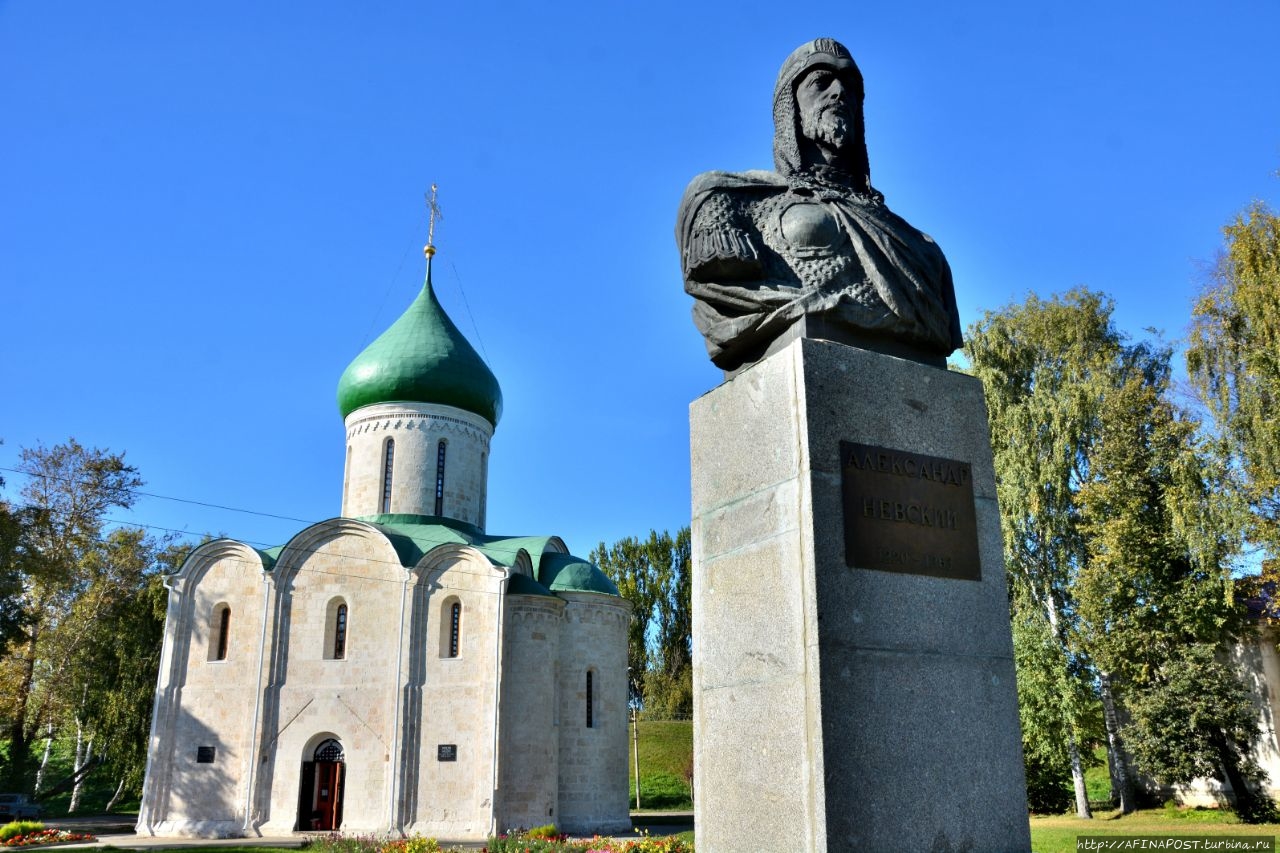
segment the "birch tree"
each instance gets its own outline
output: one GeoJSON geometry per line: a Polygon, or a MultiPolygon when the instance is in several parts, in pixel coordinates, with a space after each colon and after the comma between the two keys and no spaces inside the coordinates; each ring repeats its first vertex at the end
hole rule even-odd
{"type": "Polygon", "coordinates": [[[1225,248],[1212,276],[1195,301],[1187,355],[1188,375],[1212,418],[1224,448],[1240,476],[1240,490],[1252,509],[1250,538],[1267,549],[1272,557],[1280,556],[1280,419],[1275,415],[1280,404],[1280,216],[1258,201],[1224,228],[1225,248]]]}
{"type": "Polygon", "coordinates": [[[1200,663],[1225,652],[1243,624],[1231,593],[1229,562],[1241,542],[1243,506],[1223,484],[1229,473],[1191,415],[1173,402],[1170,386],[1172,350],[1158,341],[1131,342],[1111,324],[1112,303],[1100,294],[1077,290],[1045,302],[1037,298],[988,316],[972,331],[969,349],[974,372],[986,382],[1008,566],[1029,776],[1056,758],[1069,766],[1079,815],[1088,815],[1080,748],[1087,739],[1091,707],[1100,708],[1114,795],[1122,813],[1137,808],[1136,770],[1162,781],[1184,781],[1188,762],[1174,768],[1162,756],[1194,744],[1197,755],[1213,754],[1241,798],[1243,814],[1259,813],[1245,784],[1253,766],[1238,683],[1227,684],[1226,665],[1200,663]],[[1198,690],[1225,703],[1217,720],[1208,722],[1187,690],[1198,690]],[[1181,726],[1179,738],[1165,744],[1171,726],[1181,726]]]}
{"type": "Polygon", "coordinates": [[[1019,679],[1037,683],[1056,694],[1042,697],[1043,712],[1030,721],[1024,717],[1024,746],[1030,753],[1045,753],[1044,743],[1058,744],[1068,765],[1078,816],[1092,817],[1084,777],[1084,747],[1091,736],[1087,706],[1080,698],[1091,690],[1092,671],[1080,648],[1074,582],[1089,554],[1080,530],[1077,492],[1089,475],[1089,455],[1099,427],[1100,402],[1114,382],[1115,371],[1128,357],[1124,340],[1111,321],[1113,306],[1107,297],[1081,288],[1046,301],[1030,295],[1025,303],[987,314],[968,331],[965,349],[972,373],[985,383],[1014,625],[1025,632],[1036,630],[1053,644],[1052,652],[1018,658],[1019,679]],[[1053,672],[1028,673],[1028,666],[1052,666],[1053,672]]]}

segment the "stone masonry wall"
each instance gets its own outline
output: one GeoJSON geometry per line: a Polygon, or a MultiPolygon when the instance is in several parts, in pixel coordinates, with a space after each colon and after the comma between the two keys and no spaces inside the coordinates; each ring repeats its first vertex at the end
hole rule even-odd
{"type": "Polygon", "coordinates": [[[559,739],[555,723],[556,699],[556,664],[560,651],[560,637],[565,604],[561,599],[545,596],[508,596],[505,616],[502,703],[500,718],[499,830],[538,826],[557,821],[559,739]]]}
{"type": "Polygon", "coordinates": [[[342,743],[345,762],[341,829],[345,832],[385,831],[390,819],[387,792],[392,772],[398,675],[399,623],[411,578],[382,536],[350,521],[327,522],[296,538],[281,556],[274,572],[279,591],[274,628],[278,638],[267,692],[268,712],[263,718],[263,750],[268,760],[259,771],[265,832],[288,832],[299,826],[299,794],[303,761],[312,761],[317,744],[331,737],[342,743]],[[348,611],[345,655],[335,659],[333,645],[334,602],[346,603],[348,611]]]}
{"type": "Polygon", "coordinates": [[[381,514],[387,439],[394,439],[390,512],[436,516],[435,504],[438,445],[441,440],[447,442],[442,515],[484,528],[487,491],[487,460],[493,429],[486,419],[450,406],[406,402],[371,405],[358,409],[346,418],[347,456],[341,514],[349,518],[381,514]]]}
{"type": "Polygon", "coordinates": [[[573,832],[616,832],[630,827],[627,778],[627,634],[631,607],[625,600],[593,593],[559,593],[568,603],[561,635],[559,731],[559,828],[573,832]],[[592,671],[594,701],[591,727],[586,726],[586,672],[592,671]]]}
{"type": "Polygon", "coordinates": [[[249,745],[265,584],[260,560],[250,548],[224,540],[205,546],[205,555],[194,556],[185,573],[172,581],[170,616],[166,629],[166,648],[151,747],[151,765],[138,831],[159,835],[229,836],[239,834],[243,823],[246,792],[243,778],[251,756],[249,745]],[[221,627],[219,613],[224,606],[230,608],[225,659],[216,659],[221,627]],[[198,762],[200,747],[212,747],[212,761],[198,762]]]}
{"type": "Polygon", "coordinates": [[[495,760],[498,699],[500,616],[506,572],[469,548],[434,550],[418,570],[423,576],[414,591],[414,626],[409,663],[404,759],[406,766],[402,789],[405,831],[438,837],[481,840],[490,830],[495,816],[495,760]],[[458,656],[448,656],[450,608],[454,600],[462,604],[458,656]]]}
{"type": "Polygon", "coordinates": [[[465,545],[436,547],[412,572],[403,568],[391,544],[370,526],[342,517],[312,526],[295,537],[265,574],[259,554],[242,544],[223,539],[199,549],[173,581],[139,833],[163,835],[287,834],[299,827],[301,769],[324,739],[335,738],[344,748],[342,832],[413,832],[440,837],[480,839],[495,829],[555,822],[566,830],[609,832],[629,828],[627,777],[626,637],[631,607],[622,599],[591,593],[564,593],[557,597],[504,595],[507,571],[465,545]],[[231,609],[226,659],[217,659],[218,608],[231,609]],[[347,606],[346,644],[340,656],[334,649],[336,603],[347,606]],[[451,606],[461,604],[458,655],[449,655],[451,606]],[[593,677],[592,725],[587,727],[585,676],[593,677]],[[213,763],[196,763],[200,746],[214,747],[213,763]]]}

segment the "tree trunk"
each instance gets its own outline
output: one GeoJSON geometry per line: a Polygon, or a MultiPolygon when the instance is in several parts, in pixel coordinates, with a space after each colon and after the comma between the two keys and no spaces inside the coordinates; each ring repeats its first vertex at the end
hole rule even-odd
{"type": "Polygon", "coordinates": [[[1252,790],[1240,770],[1239,759],[1235,751],[1221,739],[1216,744],[1223,773],[1233,792],[1237,814],[1244,823],[1258,823],[1271,816],[1262,813],[1270,809],[1259,809],[1259,799],[1252,790]]]}
{"type": "Polygon", "coordinates": [[[1122,814],[1130,814],[1137,809],[1136,794],[1133,776],[1129,769],[1127,756],[1121,736],[1115,698],[1111,688],[1109,673],[1099,673],[1100,691],[1104,714],[1104,721],[1108,742],[1108,764],[1111,778],[1112,798],[1122,814]]]}
{"type": "MultiPolygon", "coordinates": [[[[1084,773],[1083,765],[1074,731],[1069,728],[1067,743],[1078,817],[1085,819],[1092,819],[1084,773]]],[[[1058,617],[1058,605],[1051,589],[1047,589],[1044,602],[1050,627],[1064,654],[1067,648],[1066,636],[1058,617]]],[[[1073,725],[1073,721],[1066,721],[1069,727],[1073,725]]]]}
{"type": "Polygon", "coordinates": [[[84,776],[81,772],[88,762],[92,752],[93,739],[91,735],[87,742],[82,745],[83,736],[81,722],[77,717],[77,738],[74,771],[76,779],[73,787],[67,814],[74,814],[79,809],[82,790],[82,785],[84,776]]]}
{"type": "Polygon", "coordinates": [[[41,800],[47,800],[69,789],[78,781],[91,771],[98,764],[91,757],[79,771],[63,779],[41,795],[41,800]]]}
{"type": "Polygon", "coordinates": [[[111,813],[121,798],[125,785],[125,781],[122,776],[113,795],[104,808],[104,812],[111,813]]]}
{"type": "Polygon", "coordinates": [[[36,776],[33,788],[33,796],[38,796],[42,787],[45,773],[51,753],[51,747],[53,731],[53,726],[51,721],[47,728],[45,748],[44,747],[42,758],[36,776]]]}
{"type": "Polygon", "coordinates": [[[1089,803],[1083,766],[1078,745],[1074,733],[1068,736],[1067,743],[1071,766],[1072,777],[1076,801],[1077,817],[1084,819],[1093,819],[1089,803]]]}

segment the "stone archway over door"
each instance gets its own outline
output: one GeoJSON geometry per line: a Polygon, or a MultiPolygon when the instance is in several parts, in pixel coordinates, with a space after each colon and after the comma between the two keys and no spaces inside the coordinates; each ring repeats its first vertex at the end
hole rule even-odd
{"type": "Polygon", "coordinates": [[[298,828],[305,830],[335,831],[341,827],[345,781],[345,768],[343,748],[336,739],[327,739],[317,746],[310,760],[302,762],[299,796],[298,828]]]}

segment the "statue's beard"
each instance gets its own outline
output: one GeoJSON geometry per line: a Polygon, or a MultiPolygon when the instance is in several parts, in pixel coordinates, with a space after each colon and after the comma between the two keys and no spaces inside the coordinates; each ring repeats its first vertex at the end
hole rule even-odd
{"type": "Polygon", "coordinates": [[[829,104],[816,111],[816,116],[811,113],[801,115],[801,130],[806,137],[821,146],[837,152],[843,152],[848,144],[851,133],[851,123],[844,108],[837,104],[829,104]]]}

